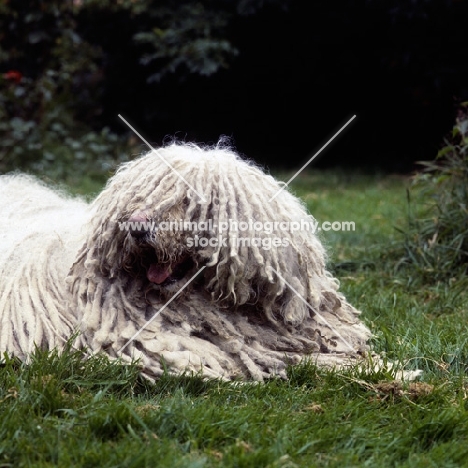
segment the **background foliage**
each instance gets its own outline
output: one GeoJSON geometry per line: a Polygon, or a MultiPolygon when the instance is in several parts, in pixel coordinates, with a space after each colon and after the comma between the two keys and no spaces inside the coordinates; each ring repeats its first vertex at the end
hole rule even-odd
{"type": "Polygon", "coordinates": [[[468,102],[460,108],[455,125],[445,141],[445,145],[439,152],[435,161],[421,162],[423,170],[414,177],[409,200],[410,204],[409,225],[405,233],[405,253],[401,262],[409,264],[426,281],[451,279],[457,282],[466,275],[468,259],[468,102]]]}
{"type": "Polygon", "coordinates": [[[102,51],[84,40],[77,31],[78,25],[70,2],[48,2],[34,1],[28,2],[2,2],[0,21],[2,36],[1,61],[9,70],[3,76],[0,98],[0,171],[6,171],[18,168],[47,174],[57,179],[68,179],[77,174],[102,174],[113,163],[119,149],[120,139],[105,127],[96,131],[91,131],[87,121],[100,113],[99,98],[102,89],[99,77],[99,69],[102,51]]]}
{"type": "Polygon", "coordinates": [[[359,119],[313,164],[318,165],[378,166],[385,169],[404,171],[412,169],[414,161],[433,158],[445,133],[451,127],[457,103],[468,97],[468,48],[460,46],[468,40],[464,20],[468,12],[467,2],[389,0],[388,2],[344,0],[337,5],[319,0],[310,4],[296,0],[184,0],[175,4],[166,0],[109,0],[39,1],[4,0],[0,2],[0,171],[6,171],[17,167],[72,179],[78,172],[99,176],[117,161],[144,150],[142,145],[132,146],[129,131],[116,116],[121,113],[158,146],[168,138],[215,142],[221,134],[231,136],[239,151],[269,166],[300,167],[339,125],[356,113],[359,119]]]}
{"type": "Polygon", "coordinates": [[[139,84],[159,81],[166,75],[180,70],[181,77],[193,74],[208,76],[226,66],[230,56],[238,53],[232,44],[216,35],[227,25],[227,12],[206,9],[200,2],[190,2],[171,8],[161,3],[154,5],[148,0],[114,2],[95,0],[79,2],[44,1],[36,0],[27,3],[13,0],[1,3],[0,16],[1,41],[0,62],[6,71],[2,75],[0,99],[0,172],[18,168],[49,174],[53,177],[68,180],[76,174],[99,175],[105,173],[121,159],[124,150],[128,151],[129,142],[108,128],[109,119],[108,101],[118,99],[110,77],[114,74],[130,77],[121,90],[129,91],[129,99],[135,98],[131,91],[139,89],[139,84]]]}

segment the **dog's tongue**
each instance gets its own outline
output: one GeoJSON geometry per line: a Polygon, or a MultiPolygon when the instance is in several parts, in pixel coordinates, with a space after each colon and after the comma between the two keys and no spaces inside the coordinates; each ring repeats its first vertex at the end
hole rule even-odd
{"type": "Polygon", "coordinates": [[[172,273],[172,267],[171,263],[161,264],[154,263],[149,266],[147,273],[148,280],[154,283],[159,284],[163,283],[172,273]]]}

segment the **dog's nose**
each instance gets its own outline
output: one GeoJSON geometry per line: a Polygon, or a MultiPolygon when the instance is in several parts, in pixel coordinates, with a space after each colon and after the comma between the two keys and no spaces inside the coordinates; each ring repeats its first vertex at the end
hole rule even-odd
{"type": "Polygon", "coordinates": [[[129,218],[128,223],[129,227],[129,231],[132,237],[136,239],[141,239],[147,235],[150,230],[148,224],[148,219],[146,215],[142,213],[137,213],[129,218]]]}
{"type": "Polygon", "coordinates": [[[144,229],[140,228],[133,228],[129,230],[129,231],[132,237],[136,239],[141,239],[145,237],[148,233],[148,231],[144,229]]]}

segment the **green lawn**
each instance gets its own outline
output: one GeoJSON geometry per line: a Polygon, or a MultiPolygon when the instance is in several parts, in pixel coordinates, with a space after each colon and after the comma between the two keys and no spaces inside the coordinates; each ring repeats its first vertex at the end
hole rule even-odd
{"type": "Polygon", "coordinates": [[[304,199],[318,221],[355,221],[355,232],[328,232],[320,235],[330,250],[330,264],[341,280],[343,290],[351,303],[363,311],[363,319],[375,333],[374,346],[390,358],[425,371],[418,383],[400,385],[383,372],[364,375],[360,371],[328,372],[307,363],[290,369],[288,381],[273,380],[262,384],[205,381],[195,376],[165,377],[153,385],[141,379],[133,366],[122,367],[99,356],[83,362],[79,353],[69,352],[61,356],[38,352],[29,366],[7,358],[0,368],[0,467],[34,466],[133,467],[341,467],[437,467],[468,466],[468,380],[466,374],[468,362],[468,297],[461,278],[454,278],[450,284],[419,284],[383,256],[399,238],[393,226],[405,224],[407,179],[395,176],[366,176],[349,173],[312,171],[295,180],[293,191],[304,199]]]}

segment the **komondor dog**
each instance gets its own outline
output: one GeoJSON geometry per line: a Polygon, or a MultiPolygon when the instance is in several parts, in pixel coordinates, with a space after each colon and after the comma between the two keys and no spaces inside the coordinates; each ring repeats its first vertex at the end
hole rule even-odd
{"type": "Polygon", "coordinates": [[[338,281],[327,271],[325,251],[317,236],[306,226],[314,221],[300,201],[254,164],[243,160],[223,144],[207,149],[189,144],[171,144],[121,166],[102,192],[91,204],[50,189],[32,177],[15,174],[0,177],[0,349],[25,359],[36,348],[60,348],[78,330],[75,345],[92,352],[103,352],[127,362],[138,358],[144,375],[155,379],[167,369],[173,372],[200,371],[204,376],[228,379],[242,377],[258,380],[275,375],[284,376],[287,365],[308,357],[321,365],[339,366],[359,361],[365,355],[370,332],[359,319],[359,313],[338,291],[338,281]]]}

